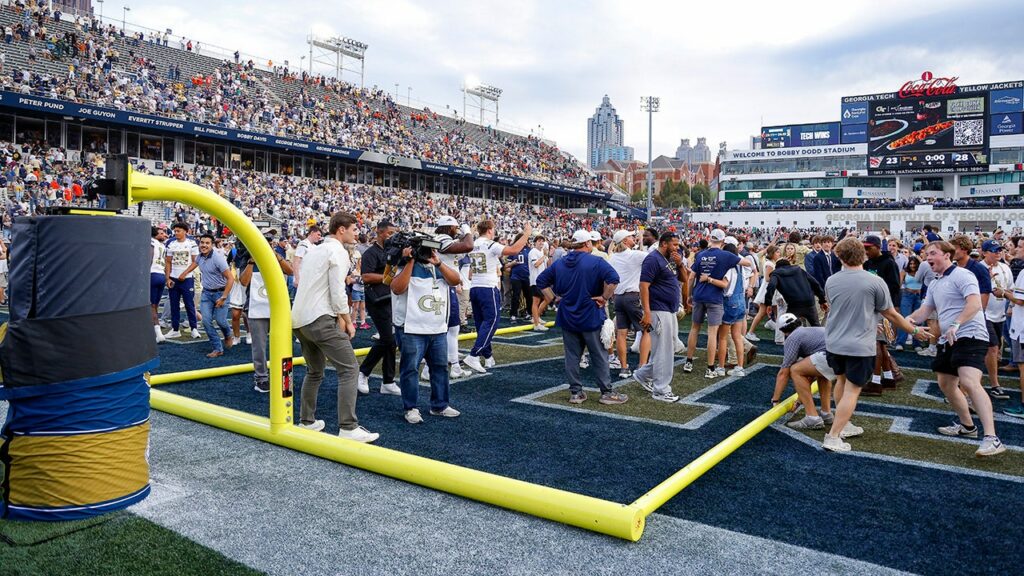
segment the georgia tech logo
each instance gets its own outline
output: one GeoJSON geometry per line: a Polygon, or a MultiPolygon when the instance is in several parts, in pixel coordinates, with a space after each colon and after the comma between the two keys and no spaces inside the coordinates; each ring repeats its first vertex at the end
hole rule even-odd
{"type": "Polygon", "coordinates": [[[442,315],[442,311],[445,304],[445,298],[436,298],[432,295],[425,295],[417,300],[417,306],[424,312],[432,312],[438,316],[442,315]]]}
{"type": "Polygon", "coordinates": [[[389,155],[386,160],[387,164],[394,166],[397,166],[400,162],[400,158],[394,155],[389,155]]]}

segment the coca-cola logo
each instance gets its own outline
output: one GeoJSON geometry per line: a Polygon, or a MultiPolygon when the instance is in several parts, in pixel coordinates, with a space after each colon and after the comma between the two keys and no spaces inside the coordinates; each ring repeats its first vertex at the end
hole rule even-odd
{"type": "Polygon", "coordinates": [[[934,77],[930,71],[925,71],[919,80],[912,80],[905,83],[900,89],[898,94],[900,98],[905,98],[927,96],[931,96],[950,95],[956,93],[957,89],[956,82],[959,77],[934,77]]]}

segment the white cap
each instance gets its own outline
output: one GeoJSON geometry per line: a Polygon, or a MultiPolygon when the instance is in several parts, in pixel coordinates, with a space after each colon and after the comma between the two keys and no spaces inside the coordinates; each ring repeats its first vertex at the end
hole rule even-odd
{"type": "Polygon", "coordinates": [[[602,238],[599,232],[595,230],[590,232],[590,240],[595,241],[600,241],[602,238]]]}
{"type": "Polygon", "coordinates": [[[577,230],[572,236],[573,243],[578,244],[582,244],[591,241],[591,233],[585,230],[577,230]]]}
{"type": "Polygon", "coordinates": [[[726,235],[724,231],[720,229],[714,229],[710,234],[711,241],[720,242],[724,241],[726,235]]]}
{"type": "Polygon", "coordinates": [[[613,238],[613,242],[618,243],[623,242],[626,238],[635,234],[636,233],[631,231],[625,230],[619,230],[614,233],[613,238]]]}
{"type": "Polygon", "coordinates": [[[736,238],[732,236],[727,236],[724,240],[725,245],[726,244],[730,244],[736,246],[740,245],[739,244],[737,238],[736,238]]]}
{"type": "Polygon", "coordinates": [[[436,225],[437,227],[446,226],[459,226],[459,222],[453,217],[449,216],[441,216],[438,220],[436,225]]]}

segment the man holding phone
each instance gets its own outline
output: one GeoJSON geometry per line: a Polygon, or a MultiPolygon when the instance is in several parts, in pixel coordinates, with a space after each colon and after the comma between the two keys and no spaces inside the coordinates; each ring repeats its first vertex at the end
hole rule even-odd
{"type": "Polygon", "coordinates": [[[672,392],[671,383],[673,377],[675,341],[678,334],[678,322],[676,314],[679,308],[681,297],[680,281],[684,274],[683,268],[684,264],[679,248],[679,236],[673,232],[665,232],[659,237],[657,249],[649,253],[641,265],[639,288],[643,316],[640,323],[644,330],[650,333],[651,350],[648,362],[634,372],[633,377],[655,400],[670,403],[678,401],[679,397],[672,392]]]}

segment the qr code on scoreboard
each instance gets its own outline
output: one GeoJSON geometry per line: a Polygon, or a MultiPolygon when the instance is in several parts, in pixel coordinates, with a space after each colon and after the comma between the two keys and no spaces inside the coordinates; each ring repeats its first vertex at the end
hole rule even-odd
{"type": "Polygon", "coordinates": [[[971,120],[958,120],[954,122],[953,146],[967,146],[982,145],[984,140],[984,119],[973,119],[971,120]]]}

